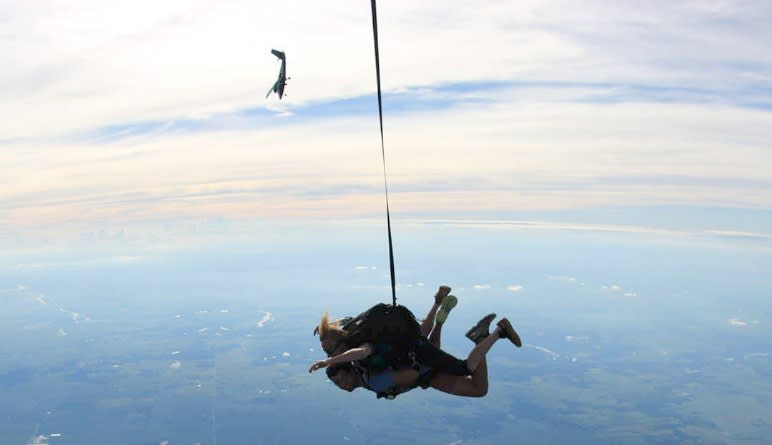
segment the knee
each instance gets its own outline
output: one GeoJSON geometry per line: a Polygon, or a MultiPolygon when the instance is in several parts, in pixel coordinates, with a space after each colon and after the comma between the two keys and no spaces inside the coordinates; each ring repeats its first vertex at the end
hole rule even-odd
{"type": "Polygon", "coordinates": [[[488,386],[487,384],[485,385],[477,385],[475,389],[476,389],[474,396],[475,397],[484,397],[487,395],[488,391],[488,386]]]}

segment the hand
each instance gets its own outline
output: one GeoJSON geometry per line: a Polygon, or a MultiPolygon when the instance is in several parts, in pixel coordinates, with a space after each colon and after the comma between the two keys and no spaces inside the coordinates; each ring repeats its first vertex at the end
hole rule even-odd
{"type": "Polygon", "coordinates": [[[309,372],[310,373],[317,370],[322,368],[326,368],[329,364],[326,360],[319,360],[311,365],[309,372]]]}
{"type": "Polygon", "coordinates": [[[318,325],[314,328],[313,335],[315,336],[319,334],[319,327],[318,325]]]}

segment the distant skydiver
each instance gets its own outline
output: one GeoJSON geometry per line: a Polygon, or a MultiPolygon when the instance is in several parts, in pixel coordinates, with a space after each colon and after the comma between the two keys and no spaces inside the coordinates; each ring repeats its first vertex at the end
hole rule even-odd
{"type": "MultiPolygon", "coordinates": [[[[390,308],[392,314],[408,310],[400,306],[377,305],[356,317],[330,323],[325,315],[315,333],[319,333],[322,346],[330,358],[315,362],[308,372],[327,367],[327,376],[341,389],[348,391],[363,387],[376,393],[378,397],[393,398],[418,386],[425,389],[429,387],[454,395],[470,397],[481,397],[486,395],[488,390],[488,378],[486,354],[498,339],[506,338],[519,347],[521,340],[507,319],[500,320],[493,332],[489,333],[489,326],[496,314],[490,314],[479,321],[465,336],[477,344],[465,360],[458,359],[440,350],[439,330],[457,301],[447,286],[441,286],[436,295],[434,304],[419,328],[414,319],[415,326],[398,327],[392,326],[388,335],[378,339],[378,328],[374,331],[368,328],[368,324],[378,326],[384,316],[381,307],[390,308]],[[413,332],[420,329],[420,333],[410,343],[403,342],[400,331],[413,332]],[[376,339],[363,343],[360,339],[376,339]]],[[[389,323],[398,324],[403,318],[392,316],[389,323]]]]}
{"type": "Polygon", "coordinates": [[[284,93],[284,88],[290,78],[286,77],[286,57],[284,52],[273,49],[272,48],[271,53],[281,60],[281,67],[279,73],[278,78],[272,87],[268,91],[265,98],[268,98],[272,92],[277,93],[281,101],[284,93]]]}

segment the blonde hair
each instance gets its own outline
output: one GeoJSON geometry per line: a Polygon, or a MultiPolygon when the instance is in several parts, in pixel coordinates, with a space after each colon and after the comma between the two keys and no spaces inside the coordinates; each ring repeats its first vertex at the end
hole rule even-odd
{"type": "Polygon", "coordinates": [[[337,324],[331,323],[330,324],[328,312],[326,312],[322,315],[318,330],[320,338],[324,338],[329,335],[340,338],[345,335],[344,331],[337,324]]]}
{"type": "MultiPolygon", "coordinates": [[[[340,327],[336,324],[330,323],[328,314],[326,311],[322,316],[318,328],[319,336],[320,340],[329,339],[334,342],[337,347],[346,336],[347,333],[340,327]]],[[[329,355],[334,351],[326,351],[329,355]]]]}

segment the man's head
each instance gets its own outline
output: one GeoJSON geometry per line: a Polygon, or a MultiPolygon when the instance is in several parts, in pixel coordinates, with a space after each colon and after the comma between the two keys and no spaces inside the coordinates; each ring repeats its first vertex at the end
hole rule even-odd
{"type": "Polygon", "coordinates": [[[338,365],[326,368],[327,377],[339,388],[349,392],[361,386],[361,380],[358,373],[354,369],[352,364],[345,364],[343,365],[338,365]]]}

